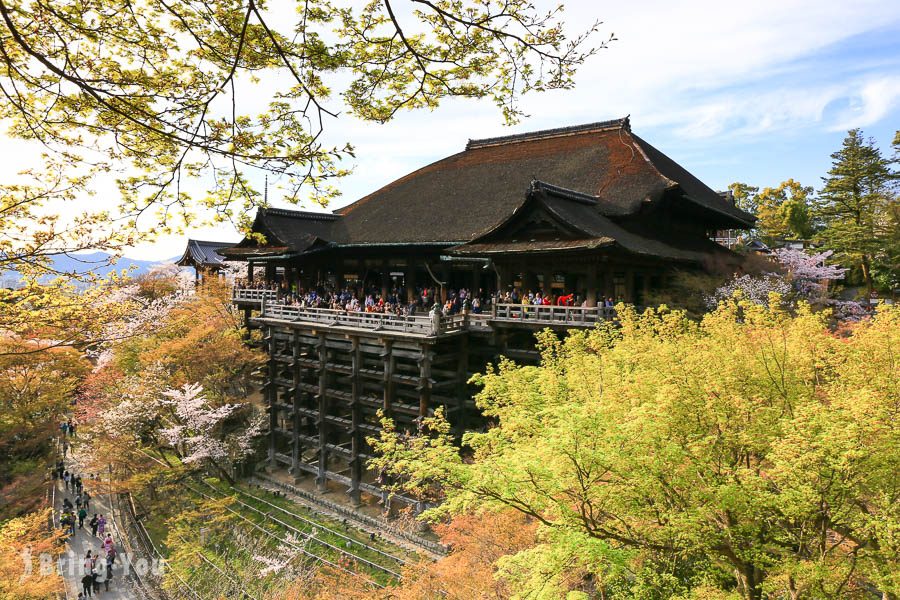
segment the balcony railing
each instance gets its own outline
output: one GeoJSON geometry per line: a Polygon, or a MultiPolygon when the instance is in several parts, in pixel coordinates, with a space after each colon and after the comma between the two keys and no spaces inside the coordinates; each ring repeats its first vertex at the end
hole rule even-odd
{"type": "Polygon", "coordinates": [[[433,318],[427,315],[417,316],[403,316],[384,313],[349,312],[338,310],[318,308],[307,308],[264,302],[263,301],[260,318],[295,322],[316,323],[324,326],[386,331],[424,336],[431,336],[449,333],[464,329],[464,315],[445,317],[438,315],[433,318]]]}
{"type": "Polygon", "coordinates": [[[492,316],[494,321],[517,322],[553,325],[569,325],[581,327],[592,326],[600,322],[615,318],[615,310],[610,307],[581,307],[503,304],[498,304],[492,316]]]}
{"type": "Polygon", "coordinates": [[[578,307],[502,304],[495,305],[490,312],[447,315],[424,314],[407,316],[384,313],[352,312],[322,308],[310,308],[281,304],[276,291],[263,289],[235,289],[232,296],[235,302],[258,302],[260,309],[259,319],[320,324],[324,326],[392,332],[422,336],[438,336],[464,331],[491,331],[493,324],[518,324],[544,326],[591,327],[601,322],[616,318],[614,309],[606,307],[578,307]]]}
{"type": "Polygon", "coordinates": [[[266,289],[257,289],[249,288],[245,289],[239,288],[234,288],[232,297],[234,302],[260,302],[264,300],[269,303],[273,303],[277,301],[277,291],[266,289]]]}

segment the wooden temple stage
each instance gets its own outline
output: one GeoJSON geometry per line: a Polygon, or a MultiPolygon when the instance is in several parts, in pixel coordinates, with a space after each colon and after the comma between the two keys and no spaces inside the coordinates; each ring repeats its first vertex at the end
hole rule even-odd
{"type": "Polygon", "coordinates": [[[590,327],[615,316],[611,308],[598,307],[526,306],[500,303],[484,314],[420,315],[405,316],[290,306],[279,303],[275,290],[234,289],[232,301],[250,315],[248,325],[262,330],[269,356],[265,395],[270,411],[269,463],[273,468],[286,467],[297,479],[306,474],[314,476],[319,489],[326,492],[329,480],[345,487],[353,502],[359,503],[362,491],[382,497],[377,473],[366,472],[365,463],[371,456],[366,438],[380,434],[379,412],[393,419],[400,428],[416,430],[418,418],[432,415],[441,406],[457,433],[484,425],[472,399],[475,392],[467,381],[501,355],[532,363],[539,359],[531,341],[535,331],[546,327],[566,329],[590,327]]]}

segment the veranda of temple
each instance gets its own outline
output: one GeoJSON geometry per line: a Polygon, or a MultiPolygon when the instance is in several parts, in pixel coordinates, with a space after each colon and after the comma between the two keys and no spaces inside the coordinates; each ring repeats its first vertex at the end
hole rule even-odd
{"type": "Polygon", "coordinates": [[[380,499],[383,477],[364,468],[371,451],[366,439],[380,432],[379,412],[414,431],[420,418],[442,405],[457,433],[485,425],[473,403],[469,378],[503,355],[518,360],[535,360],[534,331],[540,328],[590,327],[614,316],[611,306],[619,302],[643,305],[651,292],[665,288],[675,270],[736,269],[738,257],[709,238],[715,230],[750,228],[754,219],[632,132],[626,119],[469,142],[464,151],[421,168],[330,214],[269,208],[259,209],[250,235],[237,245],[217,250],[224,258],[248,262],[248,277],[235,288],[234,302],[244,310],[247,325],[263,329],[270,358],[265,393],[270,412],[269,464],[289,469],[295,477],[314,476],[320,490],[344,488],[355,503],[366,493],[380,499]]]}

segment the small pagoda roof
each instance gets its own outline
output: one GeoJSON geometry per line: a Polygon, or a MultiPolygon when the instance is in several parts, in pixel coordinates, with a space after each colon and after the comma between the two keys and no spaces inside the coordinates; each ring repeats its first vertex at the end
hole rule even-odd
{"type": "Polygon", "coordinates": [[[220,253],[225,256],[240,259],[290,254],[300,254],[328,245],[333,223],[340,217],[336,214],[263,207],[258,210],[251,230],[265,237],[265,243],[261,244],[254,237],[248,237],[238,244],[233,245],[220,253]]]}
{"type": "Polygon", "coordinates": [[[235,245],[230,242],[222,242],[188,239],[186,247],[182,257],[175,264],[181,266],[190,266],[195,268],[216,269],[222,266],[225,259],[217,252],[235,245]]]}

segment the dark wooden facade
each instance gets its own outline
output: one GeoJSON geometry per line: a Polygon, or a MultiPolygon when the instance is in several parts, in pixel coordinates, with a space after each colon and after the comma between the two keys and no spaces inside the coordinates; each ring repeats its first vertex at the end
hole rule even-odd
{"type": "Polygon", "coordinates": [[[378,410],[408,429],[442,405],[457,431],[482,425],[466,381],[500,355],[526,360],[536,357],[530,342],[537,327],[591,326],[609,314],[600,306],[605,298],[642,305],[651,290],[663,287],[674,269],[699,269],[736,260],[732,253],[709,239],[710,230],[751,227],[753,219],[631,132],[628,119],[470,142],[465,151],[419,169],[333,214],[260,208],[253,227],[266,243],[253,236],[219,253],[249,263],[250,288],[234,295],[251,325],[263,328],[270,357],[266,392],[271,414],[270,462],[290,468],[296,476],[311,472],[323,490],[329,481],[344,485],[357,502],[362,492],[379,493],[379,474],[364,469],[370,450],[365,439],[379,432],[378,410]],[[282,306],[278,299],[308,291],[344,288],[384,295],[399,289],[400,302],[415,303],[429,287],[431,299],[444,299],[456,289],[495,301],[479,315],[429,315],[425,305],[412,317],[342,315],[328,310],[282,306]],[[497,294],[513,290],[575,295],[577,307],[539,310],[497,305],[497,294]],[[264,286],[260,284],[253,267],[262,267],[264,286]]]}

